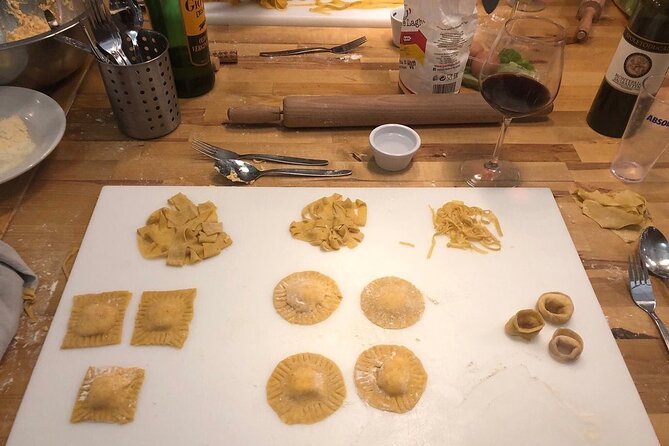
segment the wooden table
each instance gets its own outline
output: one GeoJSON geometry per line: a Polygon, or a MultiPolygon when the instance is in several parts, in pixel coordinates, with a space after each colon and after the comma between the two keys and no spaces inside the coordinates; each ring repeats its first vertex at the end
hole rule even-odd
{"type": "MultiPolygon", "coordinates": [[[[398,50],[392,46],[389,29],[355,29],[210,26],[209,34],[212,50],[237,49],[240,63],[221,67],[213,91],[203,97],[180,101],[183,121],[177,130],[162,139],[147,141],[130,140],[118,131],[97,69],[93,65],[79,88],[76,78],[54,93],[68,111],[66,135],[53,154],[37,168],[0,187],[0,236],[18,251],[40,277],[36,308],[38,319],[34,324],[23,316],[17,336],[0,363],[0,443],[4,445],[67,279],[68,266],[82,239],[100,191],[103,185],[228,185],[213,172],[211,163],[196,156],[186,142],[192,135],[243,152],[251,150],[330,159],[333,168],[351,168],[354,173],[350,178],[331,180],[263,178],[257,186],[315,186],[402,187],[465,186],[459,175],[459,163],[468,156],[490,154],[499,133],[497,125],[419,127],[423,145],[410,169],[393,175],[379,170],[371,159],[367,139],[370,128],[293,130],[273,126],[252,128],[221,126],[229,106],[258,103],[279,105],[283,96],[301,94],[398,94],[398,50]],[[256,56],[260,50],[281,46],[292,47],[301,42],[345,42],[365,33],[369,40],[358,52],[361,58],[324,54],[290,58],[267,59],[256,56]]],[[[576,185],[611,190],[631,189],[647,197],[655,226],[669,234],[669,153],[664,156],[642,184],[626,185],[616,180],[608,170],[619,141],[596,134],[585,124],[585,115],[620,38],[625,18],[611,3],[587,43],[567,46],[562,89],[548,122],[513,123],[502,156],[520,165],[525,186],[551,188],[621,351],[661,442],[669,446],[669,356],[650,318],[631,303],[626,284],[626,258],[632,247],[582,214],[568,192],[576,185]]],[[[551,11],[569,25],[575,27],[576,2],[551,1],[551,11]]],[[[669,321],[669,291],[657,281],[659,315],[669,321]]]]}

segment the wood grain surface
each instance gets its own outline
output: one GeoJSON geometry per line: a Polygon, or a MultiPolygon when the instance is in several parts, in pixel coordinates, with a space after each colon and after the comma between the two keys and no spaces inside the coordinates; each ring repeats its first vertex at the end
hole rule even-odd
{"type": "MultiPolygon", "coordinates": [[[[213,171],[212,163],[198,156],[186,143],[191,136],[241,152],[263,152],[330,159],[332,168],[352,168],[353,176],[342,179],[261,178],[257,186],[308,186],[401,187],[465,186],[458,173],[461,160],[491,154],[500,129],[495,125],[417,126],[423,145],[410,168],[398,173],[384,173],[373,162],[368,144],[369,128],[309,129],[287,129],[277,126],[222,126],[228,107],[253,104],[280,105],[284,95],[398,94],[398,50],[392,45],[390,29],[209,26],[211,50],[238,50],[238,64],[221,66],[213,91],[199,98],[180,100],[182,123],[174,132],[158,140],[133,141],[119,132],[99,74],[94,64],[80,83],[77,75],[52,93],[68,111],[66,135],[56,149],[41,165],[0,187],[0,236],[17,250],[40,277],[36,306],[37,322],[22,317],[18,334],[0,362],[0,445],[5,443],[67,278],[68,269],[80,243],[102,186],[110,184],[142,185],[218,185],[222,187],[254,187],[231,185],[213,171]],[[313,44],[334,44],[348,41],[365,34],[369,41],[352,55],[321,54],[267,59],[259,57],[257,52],[313,44]]],[[[548,121],[511,124],[502,157],[518,163],[525,187],[550,186],[617,342],[662,445],[669,445],[669,356],[651,319],[633,304],[626,285],[626,260],[633,247],[582,214],[569,193],[576,185],[607,190],[631,189],[647,197],[654,224],[669,235],[669,154],[665,154],[642,184],[624,185],[611,175],[608,168],[619,141],[599,135],[585,124],[586,113],[620,38],[626,19],[610,1],[586,42],[567,46],[562,88],[548,121]]],[[[576,32],[578,0],[549,0],[546,15],[552,15],[576,32]]],[[[669,292],[665,283],[655,280],[659,316],[669,322],[669,292]]]]}

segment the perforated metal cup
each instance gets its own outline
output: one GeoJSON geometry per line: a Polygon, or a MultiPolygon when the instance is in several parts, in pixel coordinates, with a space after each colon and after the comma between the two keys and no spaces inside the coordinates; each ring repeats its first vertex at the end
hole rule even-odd
{"type": "Polygon", "coordinates": [[[124,50],[133,64],[126,66],[115,65],[98,61],[98,66],[119,128],[124,134],[137,139],[150,139],[163,136],[174,130],[179,124],[181,118],[173,76],[168,53],[168,40],[161,34],[151,30],[140,30],[138,37],[138,42],[144,62],[139,62],[129,38],[123,41],[124,50]]]}

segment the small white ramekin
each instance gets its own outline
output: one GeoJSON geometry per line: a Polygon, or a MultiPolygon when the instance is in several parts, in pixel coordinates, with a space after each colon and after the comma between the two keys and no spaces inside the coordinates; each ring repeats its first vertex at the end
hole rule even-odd
{"type": "Polygon", "coordinates": [[[400,36],[404,13],[404,6],[397,8],[393,9],[390,14],[392,37],[393,44],[398,47],[400,46],[400,36]]]}
{"type": "Polygon", "coordinates": [[[420,136],[412,129],[406,126],[398,124],[385,124],[375,128],[370,134],[369,139],[370,144],[376,164],[381,168],[388,171],[397,171],[405,169],[411,161],[413,156],[419,148],[421,144],[420,136]]]}

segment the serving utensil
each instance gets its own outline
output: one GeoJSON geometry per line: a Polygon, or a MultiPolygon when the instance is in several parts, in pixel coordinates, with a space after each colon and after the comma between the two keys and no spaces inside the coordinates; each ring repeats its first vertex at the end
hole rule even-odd
{"type": "Polygon", "coordinates": [[[639,246],[639,254],[642,261],[650,272],[666,280],[669,279],[669,243],[663,233],[655,227],[649,226],[645,228],[640,237],[639,246]]]}
{"type": "Polygon", "coordinates": [[[331,170],[309,169],[281,169],[259,170],[251,164],[241,160],[235,159],[224,159],[215,161],[215,169],[222,175],[234,182],[239,182],[250,183],[262,176],[292,176],[315,177],[334,177],[347,176],[352,174],[352,170],[331,170]]]}
{"type": "Polygon", "coordinates": [[[117,65],[131,65],[130,61],[123,51],[122,44],[122,40],[120,31],[113,21],[111,15],[104,2],[96,0],[87,0],[87,14],[91,27],[92,34],[97,45],[103,52],[108,54],[117,65]]]}
{"type": "Polygon", "coordinates": [[[130,39],[134,52],[140,63],[145,60],[141,45],[138,44],[138,33],[143,27],[144,20],[142,8],[136,0],[111,0],[109,2],[111,13],[121,25],[121,29],[125,28],[125,33],[130,39]]]}
{"type": "Polygon", "coordinates": [[[362,36],[352,41],[332,47],[314,47],[285,50],[278,51],[260,52],[259,55],[265,57],[285,56],[305,54],[309,53],[328,52],[339,54],[344,54],[362,45],[367,41],[366,36],[362,36]]]}
{"type": "Polygon", "coordinates": [[[302,158],[265,154],[239,154],[235,152],[215,146],[206,142],[197,139],[193,139],[190,144],[194,149],[204,155],[216,160],[236,159],[260,160],[286,164],[321,166],[329,164],[327,160],[302,158]]]}
{"type": "MultiPolygon", "coordinates": [[[[55,35],[53,38],[58,41],[74,47],[89,54],[93,54],[91,47],[78,40],[68,36],[64,35],[55,35]]],[[[54,13],[48,8],[43,11],[43,14],[47,23],[52,30],[57,29],[60,25],[60,24],[54,13]]]]}
{"type": "Polygon", "coordinates": [[[660,319],[655,312],[656,306],[656,302],[650,279],[645,265],[641,260],[638,254],[636,253],[628,257],[628,271],[630,292],[635,303],[650,316],[655,323],[659,331],[667,349],[669,352],[669,331],[666,326],[660,319]]]}

